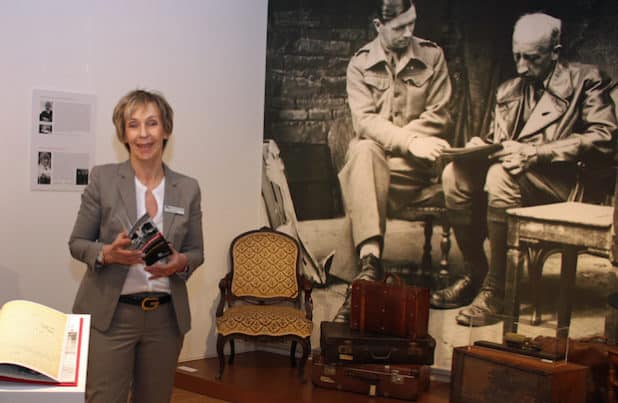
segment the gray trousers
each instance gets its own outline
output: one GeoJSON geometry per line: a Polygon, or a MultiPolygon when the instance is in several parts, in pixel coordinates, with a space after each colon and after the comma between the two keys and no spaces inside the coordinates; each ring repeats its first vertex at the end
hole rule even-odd
{"type": "Polygon", "coordinates": [[[91,403],[126,403],[131,387],[133,403],[168,403],[171,397],[177,363],[184,337],[179,331],[172,303],[162,304],[156,310],[145,312],[139,306],[122,303],[118,303],[110,328],[105,333],[91,328],[86,390],[86,402],[91,403]]]}

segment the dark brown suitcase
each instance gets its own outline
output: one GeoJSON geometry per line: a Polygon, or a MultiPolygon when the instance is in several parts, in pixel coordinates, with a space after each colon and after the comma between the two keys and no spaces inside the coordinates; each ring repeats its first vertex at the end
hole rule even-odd
{"type": "Polygon", "coordinates": [[[428,390],[430,381],[430,367],[422,365],[391,365],[369,364],[347,364],[337,363],[329,364],[325,363],[323,355],[314,351],[313,356],[311,374],[312,383],[316,386],[330,389],[334,389],[365,394],[369,396],[379,396],[410,400],[417,400],[420,394],[428,390]]]}
{"type": "Polygon", "coordinates": [[[396,275],[389,273],[383,281],[357,280],[352,283],[352,288],[350,322],[350,328],[357,330],[392,335],[414,339],[424,337],[428,334],[429,306],[430,294],[429,289],[425,288],[407,285],[396,275]],[[393,283],[386,282],[390,278],[394,279],[393,283]]]}
{"type": "Polygon", "coordinates": [[[537,403],[586,403],[586,382],[588,367],[562,362],[549,362],[523,355],[477,346],[454,347],[453,354],[450,393],[450,401],[454,403],[481,403],[485,402],[516,403],[524,402],[537,403]]]}
{"type": "Polygon", "coordinates": [[[405,364],[432,365],[434,361],[435,341],[430,335],[412,340],[408,338],[399,337],[360,331],[351,329],[347,323],[324,322],[320,325],[320,346],[326,363],[332,363],[337,362],[356,363],[405,364]]]}

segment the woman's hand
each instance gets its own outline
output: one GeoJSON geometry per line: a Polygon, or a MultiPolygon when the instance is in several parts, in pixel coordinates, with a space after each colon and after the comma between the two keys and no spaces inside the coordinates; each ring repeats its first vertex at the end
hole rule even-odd
{"type": "Polygon", "coordinates": [[[143,263],[142,256],[143,258],[143,254],[140,250],[128,249],[131,243],[126,230],[117,235],[112,244],[104,245],[102,249],[103,253],[103,264],[114,264],[131,265],[141,263],[143,263]]]}
{"type": "Polygon", "coordinates": [[[169,245],[172,251],[172,255],[168,256],[166,263],[158,262],[150,266],[145,267],[145,270],[153,275],[149,277],[150,280],[159,278],[164,277],[168,277],[178,272],[184,271],[188,263],[188,259],[186,255],[176,251],[170,243],[169,245]]]}

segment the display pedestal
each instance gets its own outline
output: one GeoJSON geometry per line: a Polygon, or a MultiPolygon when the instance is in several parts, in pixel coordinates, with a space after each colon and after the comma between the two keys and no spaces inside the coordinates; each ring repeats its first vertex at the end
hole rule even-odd
{"type": "Polygon", "coordinates": [[[562,361],[552,362],[526,356],[478,346],[455,347],[453,354],[450,401],[454,403],[492,402],[511,403],[527,402],[542,403],[580,403],[586,401],[586,385],[587,367],[562,361]]]}
{"type": "Polygon", "coordinates": [[[73,315],[83,319],[80,352],[78,376],[77,386],[59,386],[38,384],[17,382],[10,382],[0,381],[0,403],[83,403],[85,400],[85,391],[90,330],[90,315],[73,315]]]}

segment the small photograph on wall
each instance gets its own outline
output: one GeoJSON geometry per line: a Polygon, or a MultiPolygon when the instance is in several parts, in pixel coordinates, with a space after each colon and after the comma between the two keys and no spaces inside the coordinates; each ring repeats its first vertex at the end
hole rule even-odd
{"type": "MultiPolygon", "coordinates": [[[[613,197],[614,177],[608,168],[615,151],[618,62],[618,2],[607,0],[585,0],[565,3],[546,0],[508,2],[420,0],[409,6],[406,1],[364,2],[342,0],[337,2],[273,0],[269,1],[264,129],[265,175],[263,190],[266,222],[299,238],[305,247],[304,271],[318,287],[314,292],[314,322],[345,320],[349,283],[358,278],[383,279],[387,273],[396,274],[408,284],[430,288],[429,332],[437,341],[434,367],[450,370],[452,349],[476,339],[501,341],[505,293],[515,285],[506,280],[507,209],[567,202],[605,205],[613,197]],[[503,148],[484,160],[455,162],[445,157],[459,154],[458,148],[496,144],[503,148]],[[512,193],[496,190],[495,183],[507,184],[512,193]]],[[[519,294],[520,332],[529,321],[525,337],[548,335],[568,322],[569,337],[580,338],[607,334],[605,319],[608,298],[616,284],[609,259],[582,253],[577,259],[577,274],[570,296],[569,315],[556,303],[565,287],[560,254],[545,249],[521,252],[521,262],[532,260],[543,269],[541,277],[524,273],[519,294]]],[[[319,344],[319,328],[316,324],[312,342],[319,344]]],[[[570,212],[585,214],[575,203],[570,212]]]]}
{"type": "Polygon", "coordinates": [[[78,185],[86,185],[88,184],[89,170],[86,168],[79,168],[77,169],[76,170],[76,178],[75,183],[78,185]]]}
{"type": "Polygon", "coordinates": [[[41,123],[40,125],[39,123],[39,133],[42,134],[51,134],[53,130],[53,128],[52,124],[45,123],[41,123]]]}
{"type": "Polygon", "coordinates": [[[41,185],[50,185],[52,176],[52,153],[48,151],[40,151],[38,154],[38,172],[37,183],[41,185]]]}
{"type": "Polygon", "coordinates": [[[42,122],[52,122],[53,120],[53,102],[50,100],[42,100],[41,111],[39,115],[39,121],[42,122]]]}

